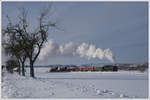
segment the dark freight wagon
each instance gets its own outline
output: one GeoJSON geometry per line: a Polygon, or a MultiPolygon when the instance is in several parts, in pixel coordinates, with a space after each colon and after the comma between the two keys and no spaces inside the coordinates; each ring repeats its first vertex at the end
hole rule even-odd
{"type": "Polygon", "coordinates": [[[95,67],[94,66],[93,71],[102,71],[102,67],[95,67]]]}
{"type": "Polygon", "coordinates": [[[107,65],[103,67],[102,66],[102,71],[118,71],[118,67],[117,66],[107,65]]]}

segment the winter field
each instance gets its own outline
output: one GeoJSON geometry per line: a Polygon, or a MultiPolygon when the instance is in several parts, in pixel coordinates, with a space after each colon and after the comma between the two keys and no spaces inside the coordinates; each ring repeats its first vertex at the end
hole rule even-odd
{"type": "Polygon", "coordinates": [[[4,69],[3,71],[2,78],[2,98],[148,98],[148,72],[140,73],[142,72],[117,71],[119,72],[63,72],[59,73],[53,72],[53,73],[48,72],[49,68],[35,68],[35,74],[36,78],[30,78],[28,69],[27,70],[27,75],[26,77],[20,76],[16,73],[12,74],[7,73],[4,69]]]}

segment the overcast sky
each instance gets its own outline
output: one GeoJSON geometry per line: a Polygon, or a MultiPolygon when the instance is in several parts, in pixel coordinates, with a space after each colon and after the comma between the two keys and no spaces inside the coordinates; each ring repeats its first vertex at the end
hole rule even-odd
{"type": "MultiPolygon", "coordinates": [[[[90,44],[96,45],[96,47],[104,49],[110,48],[114,54],[116,63],[143,63],[148,61],[148,2],[57,2],[53,2],[52,15],[49,19],[56,20],[58,21],[58,25],[62,30],[53,29],[49,31],[50,35],[49,35],[48,39],[52,39],[54,41],[59,44],[64,44],[70,42],[70,41],[76,44],[80,44],[84,42],[90,44]]],[[[38,18],[41,9],[49,5],[51,2],[2,2],[2,26],[5,27],[7,23],[5,16],[8,15],[12,18],[14,22],[17,21],[16,18],[18,14],[18,9],[25,7],[28,11],[28,16],[30,24],[31,29],[33,29],[37,26],[36,18],[38,18]]],[[[92,59],[88,60],[87,58],[82,58],[77,56],[73,57],[60,57],[50,57],[46,60],[42,61],[37,60],[36,64],[46,65],[51,64],[74,64],[97,63],[111,63],[106,59],[101,60],[97,59],[92,59]]],[[[4,63],[5,59],[2,59],[3,63],[4,63]]],[[[4,55],[1,57],[5,58],[4,55]]]]}

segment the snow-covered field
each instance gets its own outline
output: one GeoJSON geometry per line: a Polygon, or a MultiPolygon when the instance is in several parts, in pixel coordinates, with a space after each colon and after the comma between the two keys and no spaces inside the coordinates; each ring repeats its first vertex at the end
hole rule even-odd
{"type": "Polygon", "coordinates": [[[28,75],[26,77],[20,76],[16,73],[12,74],[9,74],[5,71],[3,71],[2,80],[2,98],[147,98],[148,96],[148,72],[140,73],[142,72],[129,72],[125,71],[113,72],[74,72],[54,73],[50,73],[48,72],[49,68],[35,68],[35,74],[36,78],[34,79],[29,77],[29,72],[27,69],[27,73],[28,75]]]}

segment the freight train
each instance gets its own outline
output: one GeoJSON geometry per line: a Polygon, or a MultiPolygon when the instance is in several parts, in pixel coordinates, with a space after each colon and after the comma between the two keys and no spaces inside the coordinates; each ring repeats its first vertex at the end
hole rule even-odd
{"type": "Polygon", "coordinates": [[[88,71],[118,71],[118,67],[117,66],[109,65],[105,65],[107,66],[99,67],[72,67],[74,68],[68,67],[54,67],[50,69],[50,72],[66,72],[79,71],[85,72],[88,71]]]}

